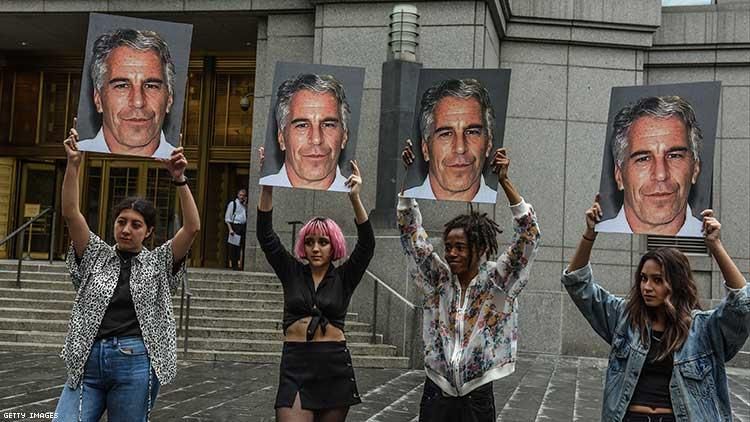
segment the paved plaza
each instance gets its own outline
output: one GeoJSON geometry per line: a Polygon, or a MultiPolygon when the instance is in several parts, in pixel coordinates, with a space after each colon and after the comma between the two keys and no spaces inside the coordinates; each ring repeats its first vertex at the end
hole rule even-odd
{"type": "MultiPolygon", "coordinates": [[[[151,421],[238,422],[270,422],[274,420],[273,404],[275,396],[278,371],[276,364],[254,364],[223,362],[180,361],[176,381],[161,390],[151,421]]],[[[524,422],[529,421],[598,421],[601,401],[603,372],[607,361],[600,359],[521,354],[514,374],[494,383],[498,421],[524,422]]],[[[28,421],[49,419],[31,417],[31,413],[42,414],[53,411],[65,377],[63,363],[56,355],[46,354],[1,352],[0,357],[0,421],[28,421]]],[[[422,370],[368,369],[356,370],[359,389],[363,403],[352,408],[347,420],[355,422],[416,422],[424,377],[422,370]]],[[[734,420],[741,422],[750,422],[750,369],[728,368],[734,420]]]]}

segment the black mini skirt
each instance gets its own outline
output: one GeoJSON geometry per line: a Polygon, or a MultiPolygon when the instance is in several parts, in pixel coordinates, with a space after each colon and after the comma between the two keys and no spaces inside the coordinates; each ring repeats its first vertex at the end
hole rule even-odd
{"type": "Polygon", "coordinates": [[[346,407],[361,403],[357,389],[355,377],[350,354],[345,341],[340,342],[284,342],[280,366],[279,385],[275,404],[275,408],[293,406],[297,393],[299,393],[302,408],[308,410],[319,410],[346,407]]]}

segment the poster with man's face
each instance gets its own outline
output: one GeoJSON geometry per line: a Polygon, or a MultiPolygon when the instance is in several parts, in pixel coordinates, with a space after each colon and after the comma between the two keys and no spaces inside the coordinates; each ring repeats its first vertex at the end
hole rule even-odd
{"type": "Polygon", "coordinates": [[[492,172],[491,161],[496,149],[502,147],[507,106],[510,70],[502,69],[421,69],[420,73],[412,141],[415,160],[406,173],[403,196],[424,199],[489,203],[495,203],[497,194],[497,176],[492,172]]]}
{"type": "Polygon", "coordinates": [[[172,151],[179,143],[192,32],[192,25],[93,13],[90,14],[84,66],[77,118],[77,130],[79,134],[78,148],[83,151],[160,158],[169,158],[172,151]]]}
{"type": "Polygon", "coordinates": [[[354,160],[364,80],[364,68],[278,62],[276,66],[265,145],[265,157],[261,170],[259,185],[346,192],[350,190],[344,185],[352,170],[350,160],[354,160]]]}
{"type": "Polygon", "coordinates": [[[714,150],[720,90],[720,82],[693,83],[612,88],[609,118],[600,183],[600,200],[603,216],[595,231],[694,237],[702,237],[702,211],[711,207],[714,150]]]}

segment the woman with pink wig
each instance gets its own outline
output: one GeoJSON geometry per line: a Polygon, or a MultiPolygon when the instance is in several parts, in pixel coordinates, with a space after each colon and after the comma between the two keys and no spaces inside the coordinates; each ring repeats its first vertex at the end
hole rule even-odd
{"type": "Polygon", "coordinates": [[[352,160],[352,174],[346,181],[357,227],[358,241],[348,260],[336,267],[333,262],[346,257],[346,243],[340,227],[330,218],[316,217],[307,222],[301,229],[294,248],[294,257],[285,249],[272,226],[272,186],[262,186],[259,200],[256,231],[259,244],[282,284],[284,293],[284,313],[283,320],[284,342],[280,368],[280,381],[275,404],[277,421],[305,421],[336,422],[345,420],[350,406],[361,402],[357,390],[350,354],[347,348],[344,332],[345,317],[352,294],[359,283],[373,255],[375,244],[374,234],[360,196],[362,181],[357,162],[352,160]]]}

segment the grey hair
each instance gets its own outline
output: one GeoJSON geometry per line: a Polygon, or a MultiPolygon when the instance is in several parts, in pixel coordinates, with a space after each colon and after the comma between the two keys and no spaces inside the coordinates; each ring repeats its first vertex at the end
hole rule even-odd
{"type": "Polygon", "coordinates": [[[423,95],[421,100],[420,115],[420,126],[422,142],[427,142],[429,138],[433,135],[435,128],[435,122],[434,111],[440,99],[447,97],[454,97],[462,99],[468,99],[473,98],[477,100],[481,107],[481,111],[484,129],[488,136],[488,140],[491,144],[494,136],[495,116],[488,91],[478,80],[472,79],[454,79],[442,81],[426,90],[423,95]]]}
{"type": "Polygon", "coordinates": [[[628,135],[631,127],[638,118],[646,116],[661,119],[676,117],[682,121],[686,128],[689,147],[694,161],[699,162],[703,138],[701,129],[698,125],[694,111],[690,103],[678,96],[665,96],[657,97],[645,97],[621,109],[614,118],[612,140],[612,154],[618,167],[622,166],[625,159],[625,152],[629,145],[628,135]]]}
{"type": "Polygon", "coordinates": [[[125,46],[140,51],[152,50],[158,54],[161,60],[164,76],[170,96],[174,96],[174,86],[176,77],[175,67],[171,57],[167,43],[155,32],[146,30],[124,29],[118,29],[111,32],[100,35],[94,43],[90,71],[91,77],[95,90],[100,91],[104,84],[104,78],[107,71],[107,60],[112,51],[118,47],[125,46]]]}
{"type": "Polygon", "coordinates": [[[351,111],[345,94],[343,85],[331,75],[302,74],[285,81],[279,86],[277,93],[277,99],[275,107],[275,116],[278,129],[283,131],[288,123],[288,119],[291,101],[294,94],[301,90],[308,90],[317,93],[331,93],[335,98],[339,106],[339,113],[344,132],[348,133],[348,124],[351,111]]]}

